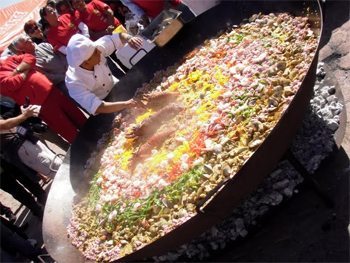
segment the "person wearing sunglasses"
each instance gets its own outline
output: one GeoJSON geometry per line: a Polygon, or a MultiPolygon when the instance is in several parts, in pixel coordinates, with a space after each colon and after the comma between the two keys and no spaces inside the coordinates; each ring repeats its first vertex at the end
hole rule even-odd
{"type": "Polygon", "coordinates": [[[39,44],[45,41],[45,37],[43,32],[41,29],[41,27],[36,21],[32,20],[28,20],[24,25],[24,31],[31,39],[34,43],[39,44]]]}

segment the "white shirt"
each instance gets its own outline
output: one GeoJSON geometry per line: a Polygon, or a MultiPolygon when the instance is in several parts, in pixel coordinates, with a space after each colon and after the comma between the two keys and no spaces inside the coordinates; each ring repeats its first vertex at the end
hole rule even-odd
{"type": "Polygon", "coordinates": [[[94,70],[92,71],[87,70],[80,67],[73,67],[69,66],[67,71],[65,80],[70,96],[91,114],[96,114],[96,110],[101,104],[103,99],[107,96],[118,80],[111,72],[107,64],[106,57],[113,53],[117,49],[123,46],[118,34],[114,34],[112,35],[104,36],[97,40],[95,43],[101,52],[101,60],[99,64],[94,66],[94,70]]]}

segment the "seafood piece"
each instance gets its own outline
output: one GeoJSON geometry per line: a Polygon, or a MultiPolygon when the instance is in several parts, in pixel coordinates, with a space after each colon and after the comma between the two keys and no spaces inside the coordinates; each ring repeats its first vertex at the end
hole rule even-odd
{"type": "Polygon", "coordinates": [[[143,144],[133,156],[130,162],[130,170],[133,171],[138,163],[149,156],[151,153],[153,149],[158,148],[164,143],[166,139],[172,135],[177,130],[173,129],[168,129],[170,130],[163,131],[152,136],[147,140],[145,144],[143,144]]]}
{"type": "Polygon", "coordinates": [[[140,125],[133,127],[131,132],[126,135],[127,138],[136,138],[141,136],[148,137],[155,133],[158,129],[163,123],[172,119],[173,118],[180,112],[184,109],[183,107],[174,103],[172,103],[151,116],[147,119],[143,121],[140,125]]]}

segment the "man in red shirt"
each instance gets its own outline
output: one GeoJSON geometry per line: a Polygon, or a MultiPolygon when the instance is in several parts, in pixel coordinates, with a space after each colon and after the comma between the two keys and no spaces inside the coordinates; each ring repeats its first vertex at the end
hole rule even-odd
{"type": "Polygon", "coordinates": [[[53,131],[59,134],[71,144],[86,121],[86,117],[68,97],[67,97],[48,80],[45,75],[35,70],[36,58],[30,54],[19,55],[11,56],[0,62],[0,94],[6,96],[11,97],[19,105],[23,105],[27,102],[25,97],[28,97],[30,104],[36,105],[40,105],[41,109],[39,115],[48,125],[53,131]]]}
{"type": "Polygon", "coordinates": [[[93,0],[87,4],[82,0],[72,0],[71,2],[73,7],[75,10],[75,16],[85,23],[89,29],[90,36],[92,40],[96,40],[101,37],[108,34],[112,34],[115,28],[119,26],[120,24],[119,20],[114,17],[113,12],[109,6],[105,3],[99,0],[93,0]]]}

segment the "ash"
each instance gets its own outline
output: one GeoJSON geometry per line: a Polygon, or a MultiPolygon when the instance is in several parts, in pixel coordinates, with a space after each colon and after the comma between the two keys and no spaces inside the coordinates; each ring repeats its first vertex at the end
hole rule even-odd
{"type": "MultiPolygon", "coordinates": [[[[303,182],[303,179],[288,161],[281,161],[270,175],[266,177],[258,189],[253,193],[238,207],[234,209],[231,216],[205,232],[198,238],[164,255],[152,258],[156,261],[174,261],[187,259],[194,260],[203,260],[210,256],[211,252],[225,248],[226,244],[229,242],[241,239],[247,236],[249,230],[253,228],[262,217],[271,209],[298,192],[297,186],[303,182]]],[[[314,88],[314,95],[310,103],[309,109],[303,121],[302,127],[298,132],[291,146],[291,150],[296,157],[307,170],[311,173],[315,172],[325,158],[329,156],[335,146],[334,135],[339,126],[339,116],[343,107],[335,94],[335,87],[325,84],[324,79],[326,73],[323,67],[325,63],[318,63],[317,78],[314,88]]]]}

